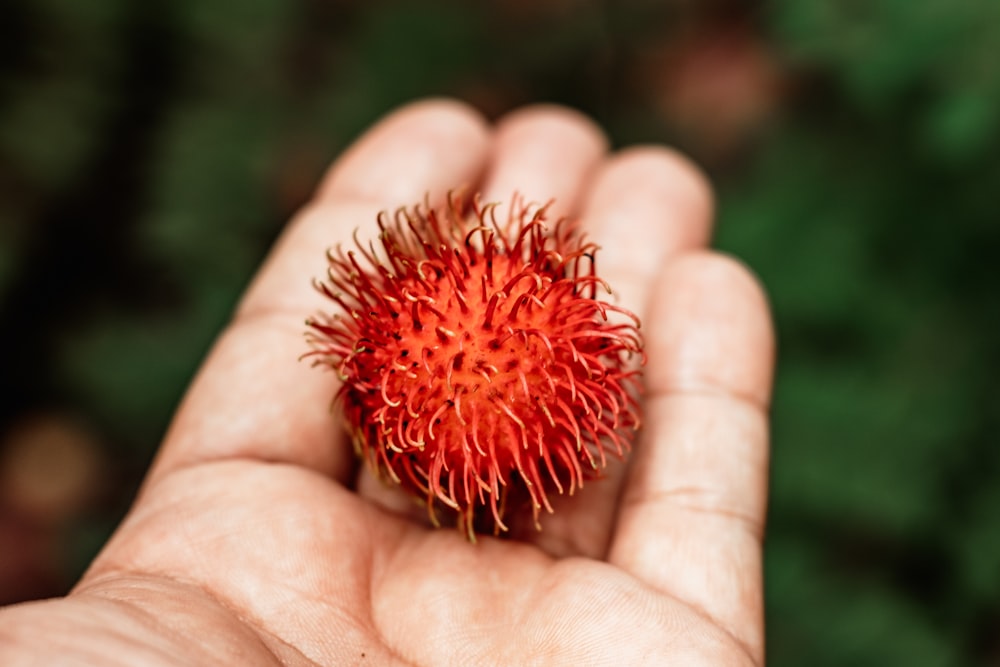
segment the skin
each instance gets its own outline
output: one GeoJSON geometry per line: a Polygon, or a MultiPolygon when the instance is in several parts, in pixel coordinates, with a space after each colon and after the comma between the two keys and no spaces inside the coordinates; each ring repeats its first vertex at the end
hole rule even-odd
{"type": "Polygon", "coordinates": [[[761,558],[768,466],[767,410],[773,366],[773,336],[765,296],[754,278],[738,262],[706,249],[712,212],[711,188],[690,162],[663,147],[637,147],[609,154],[605,137],[591,121],[562,107],[532,107],[513,112],[492,127],[472,110],[453,101],[433,100],[406,106],[375,125],[336,162],[311,202],[288,227],[246,293],[231,323],[221,334],[181,405],[133,509],[69,596],[0,609],[0,665],[272,665],[493,665],[520,664],[615,665],[760,665],[764,660],[761,558]],[[293,360],[304,348],[303,317],[328,306],[308,283],[324,272],[324,249],[372,226],[377,211],[422,200],[427,191],[437,200],[460,184],[477,184],[488,200],[506,201],[515,189],[540,202],[556,197],[558,213],[579,216],[589,236],[602,246],[597,263],[621,304],[640,315],[647,344],[643,429],[627,465],[613,465],[606,480],[589,484],[573,498],[557,498],[556,514],[543,516],[541,533],[515,528],[517,540],[484,538],[470,545],[457,530],[431,530],[419,510],[359,469],[328,404],[337,379],[293,360]]]}

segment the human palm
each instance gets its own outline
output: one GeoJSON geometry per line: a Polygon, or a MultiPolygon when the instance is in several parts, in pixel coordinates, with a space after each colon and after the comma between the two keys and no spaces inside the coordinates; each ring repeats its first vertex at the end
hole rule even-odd
{"type": "Polygon", "coordinates": [[[770,326],[762,294],[740,265],[704,250],[711,204],[704,182],[680,158],[662,149],[639,148],[608,157],[601,135],[588,121],[564,109],[534,108],[514,113],[492,128],[454,102],[424,102],[396,112],[359,140],[332,169],[313,203],[287,229],[191,387],[132,511],[70,597],[0,610],[0,664],[16,664],[53,653],[71,664],[418,664],[423,665],[760,664],[763,659],[760,546],[766,495],[766,411],[772,362],[770,326]],[[612,464],[606,479],[589,483],[572,498],[558,497],[553,515],[542,515],[542,532],[514,523],[512,539],[483,537],[471,545],[458,531],[433,529],[405,498],[359,469],[329,404],[336,378],[293,361],[302,346],[302,319],[320,306],[307,281],[322,270],[323,250],[369,224],[378,210],[444,195],[448,188],[476,182],[489,200],[506,200],[514,190],[543,201],[555,196],[557,212],[579,216],[590,236],[602,246],[597,263],[625,306],[641,315],[647,343],[643,431],[628,465],[612,464]]]}

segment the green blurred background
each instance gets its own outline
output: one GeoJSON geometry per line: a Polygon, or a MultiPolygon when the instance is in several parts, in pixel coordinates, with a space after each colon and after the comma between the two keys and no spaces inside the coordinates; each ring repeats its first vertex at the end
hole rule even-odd
{"type": "Polygon", "coordinates": [[[1000,664],[1000,364],[997,253],[1000,249],[1000,3],[989,0],[691,1],[347,2],[343,0],[7,0],[0,12],[0,521],[0,604],[64,592],[120,518],[190,376],[283,222],[306,199],[329,160],[375,118],[408,99],[445,93],[470,101],[492,117],[526,102],[553,101],[578,107],[604,124],[616,144],[661,141],[684,149],[712,175],[719,197],[718,246],[745,259],[762,277],[774,302],[781,352],[774,412],[773,486],[766,565],[769,660],[774,665],[927,665],[1000,664]]]}

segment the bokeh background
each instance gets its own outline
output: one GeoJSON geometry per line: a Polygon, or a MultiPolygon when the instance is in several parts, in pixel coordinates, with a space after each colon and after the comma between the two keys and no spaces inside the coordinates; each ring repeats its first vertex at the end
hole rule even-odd
{"type": "Polygon", "coordinates": [[[718,246],[743,258],[762,277],[774,302],[781,352],[774,412],[773,488],[766,564],[769,659],[773,665],[1000,665],[1000,299],[996,257],[1000,248],[1000,3],[989,0],[753,0],[432,2],[303,0],[5,0],[0,18],[0,604],[64,592],[122,516],[187,381],[283,222],[308,196],[329,160],[376,117],[405,101],[431,94],[457,95],[494,117],[525,102],[554,101],[578,107],[605,125],[615,144],[666,142],[689,152],[716,180],[719,201],[718,246]]]}

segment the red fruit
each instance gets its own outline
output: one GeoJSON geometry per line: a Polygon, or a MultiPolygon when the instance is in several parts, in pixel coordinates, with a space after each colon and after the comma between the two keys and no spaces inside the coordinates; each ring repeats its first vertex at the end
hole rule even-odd
{"type": "Polygon", "coordinates": [[[541,507],[551,512],[549,492],[571,493],[606,467],[608,451],[622,456],[640,419],[633,395],[640,371],[628,360],[643,348],[635,315],[597,298],[598,287],[611,291],[595,272],[595,245],[585,241],[565,218],[545,227],[547,207],[528,206],[515,196],[507,223],[497,223],[494,206],[452,198],[442,210],[420,205],[378,215],[380,249],[357,242],[357,251],[330,251],[328,278],[317,286],[342,312],[308,321],[315,362],[335,369],[344,383],[337,394],[357,451],[375,472],[425,500],[432,519],[442,504],[456,511],[471,540],[477,519],[493,523],[494,531],[507,530],[504,520],[509,498],[530,497],[536,528],[541,507]]]}

